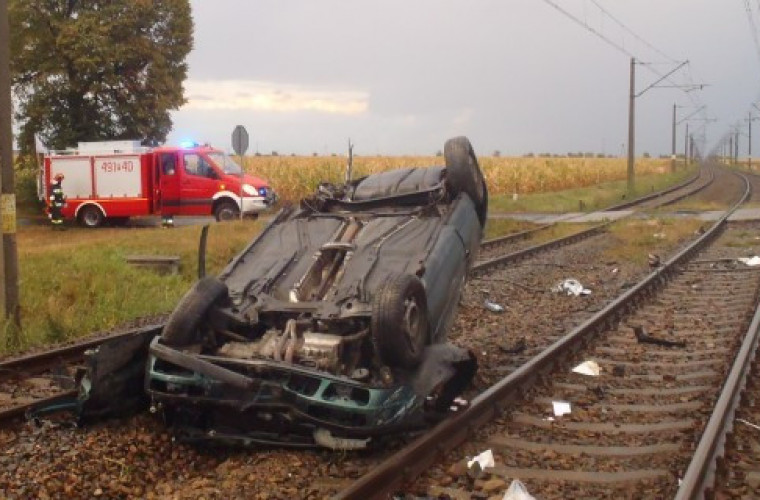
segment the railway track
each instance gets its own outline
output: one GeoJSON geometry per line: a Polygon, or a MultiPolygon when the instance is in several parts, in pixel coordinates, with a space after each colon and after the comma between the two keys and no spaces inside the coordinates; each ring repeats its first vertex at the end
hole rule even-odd
{"type": "MultiPolygon", "coordinates": [[[[516,310],[512,303],[506,315],[525,316],[524,328],[547,331],[541,341],[528,339],[527,346],[520,350],[519,338],[512,336],[505,346],[503,331],[493,338],[492,346],[498,355],[492,356],[487,339],[478,341],[489,359],[472,395],[485,391],[502,376],[520,368],[523,363],[540,353],[549,344],[562,338],[569,324],[581,322],[594,310],[599,310],[637,278],[633,270],[626,270],[624,261],[588,271],[588,263],[601,260],[601,248],[615,242],[607,242],[608,236],[602,231],[572,246],[554,246],[540,254],[541,258],[529,255],[520,257],[521,263],[515,266],[493,265],[501,268],[506,283],[515,285],[508,295],[532,299],[525,301],[524,309],[516,310]],[[582,301],[562,300],[560,306],[554,296],[546,293],[546,285],[568,273],[573,273],[583,281],[596,284],[593,295],[582,301]],[[529,322],[538,316],[543,316],[546,324],[529,326],[529,322]],[[536,311],[541,307],[551,308],[546,314],[537,315],[536,311]],[[574,258],[575,246],[587,247],[574,258]],[[609,273],[613,267],[621,270],[610,278],[609,273]],[[541,286],[542,293],[535,291],[541,286]],[[573,259],[578,261],[577,265],[572,263],[573,259]]],[[[345,486],[346,481],[373,468],[385,452],[377,452],[371,456],[337,460],[333,457],[307,452],[295,454],[269,451],[266,455],[276,462],[281,455],[283,463],[294,460],[311,468],[324,478],[329,478],[324,487],[316,488],[311,498],[320,498],[345,486]]],[[[463,344],[468,328],[486,329],[509,318],[505,316],[485,316],[481,304],[482,295],[479,287],[489,287],[495,283],[493,279],[503,275],[495,272],[482,272],[474,281],[469,294],[470,308],[465,307],[465,314],[459,328],[463,344]]],[[[241,464],[242,469],[249,470],[252,466],[248,455],[233,455],[223,463],[241,464]]],[[[288,480],[273,490],[287,496],[287,481],[297,481],[298,474],[288,471],[288,480]]],[[[674,252],[681,243],[676,242],[675,247],[657,250],[664,256],[674,252]]],[[[182,450],[197,462],[203,463],[204,459],[198,458],[194,451],[182,450]]],[[[308,489],[302,489],[298,494],[305,496],[308,489]]],[[[645,269],[637,271],[640,275],[649,273],[645,269]]],[[[164,434],[159,434],[157,438],[163,442],[164,434]]],[[[146,425],[141,417],[137,424],[146,425]]],[[[174,454],[168,462],[174,463],[174,454]]],[[[269,498],[284,497],[275,494],[269,498]]]]}
{"type": "MultiPolygon", "coordinates": [[[[671,188],[603,209],[599,213],[635,208],[638,213],[673,204],[697,193],[712,185],[715,179],[715,171],[709,167],[700,169],[698,174],[671,188]]],[[[546,233],[557,227],[557,223],[545,224],[516,233],[483,241],[480,251],[479,264],[486,268],[495,264],[497,259],[508,255],[505,261],[510,262],[524,254],[519,253],[531,247],[540,247],[540,245],[531,245],[531,241],[541,234],[546,233]]],[[[563,234],[559,235],[546,244],[546,248],[550,248],[555,245],[575,242],[604,230],[609,223],[604,222],[590,225],[579,224],[588,227],[571,235],[563,234]]],[[[562,222],[573,222],[582,217],[588,217],[587,213],[577,216],[565,218],[562,222]]],[[[538,250],[530,250],[527,254],[538,250]]]]}
{"type": "Polygon", "coordinates": [[[540,498],[667,497],[677,493],[679,478],[685,473],[701,433],[757,305],[760,273],[736,263],[737,248],[753,243],[759,225],[727,231],[727,215],[709,231],[623,295],[474,399],[468,410],[450,419],[404,448],[338,494],[336,498],[379,498],[404,490],[420,495],[443,495],[452,498],[485,498],[501,487],[502,494],[511,479],[519,478],[540,498]],[[495,450],[498,466],[479,480],[467,474],[461,459],[487,449],[495,450]],[[587,377],[570,372],[572,366],[590,358],[603,367],[601,377],[587,377]],[[570,415],[553,416],[553,401],[570,402],[570,415]]]}

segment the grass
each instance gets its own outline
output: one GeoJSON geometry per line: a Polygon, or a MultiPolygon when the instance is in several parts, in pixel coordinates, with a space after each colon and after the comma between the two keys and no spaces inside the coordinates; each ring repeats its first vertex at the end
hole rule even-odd
{"type": "Polygon", "coordinates": [[[520,232],[536,227],[536,225],[530,222],[517,220],[508,218],[500,218],[496,219],[488,219],[486,225],[484,232],[484,239],[488,239],[520,232]]]}
{"type": "MultiPolygon", "coordinates": [[[[11,352],[51,342],[64,341],[109,328],[136,318],[170,311],[182,295],[196,279],[199,226],[168,229],[152,228],[105,228],[94,230],[72,228],[64,232],[52,232],[48,226],[23,227],[16,238],[19,251],[21,313],[23,330],[18,338],[6,329],[0,340],[0,352],[11,352]],[[161,276],[149,270],[135,268],[125,263],[125,257],[132,254],[175,255],[180,257],[180,273],[175,276],[161,276]]],[[[244,221],[213,225],[208,235],[207,273],[218,273],[235,254],[242,250],[263,225],[259,222],[244,221]]]]}
{"type": "Polygon", "coordinates": [[[705,222],[692,218],[654,218],[645,220],[637,219],[627,219],[615,222],[610,227],[609,231],[617,242],[605,251],[603,258],[612,262],[627,261],[642,265],[646,263],[649,254],[659,248],[671,248],[677,245],[679,241],[690,238],[705,222]]]}

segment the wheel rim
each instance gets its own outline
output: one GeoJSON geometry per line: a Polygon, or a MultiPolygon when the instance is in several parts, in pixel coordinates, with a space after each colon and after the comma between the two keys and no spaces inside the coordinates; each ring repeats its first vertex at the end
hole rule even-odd
{"type": "Polygon", "coordinates": [[[83,217],[86,225],[91,226],[97,225],[100,219],[99,214],[93,210],[90,209],[85,212],[84,217],[83,217]]]}
{"type": "Polygon", "coordinates": [[[219,220],[222,221],[229,221],[236,217],[233,209],[229,207],[225,207],[219,210],[219,220]]]}
{"type": "Polygon", "coordinates": [[[415,354],[418,350],[417,344],[419,340],[422,323],[422,318],[420,313],[420,309],[414,299],[410,297],[405,300],[404,305],[404,330],[411,349],[415,354]]]}

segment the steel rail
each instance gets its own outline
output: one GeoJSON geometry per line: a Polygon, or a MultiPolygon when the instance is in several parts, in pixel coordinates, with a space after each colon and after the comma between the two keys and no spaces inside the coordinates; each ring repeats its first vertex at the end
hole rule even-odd
{"type": "MultiPolygon", "coordinates": [[[[612,222],[606,222],[574,234],[559,238],[502,256],[478,262],[472,267],[474,274],[506,263],[510,263],[545,250],[576,242],[603,231],[612,222]]],[[[555,226],[555,222],[509,235],[482,241],[481,249],[495,247],[505,243],[525,239],[533,234],[555,226]]],[[[628,202],[623,205],[632,206],[643,201],[683,188],[696,181],[700,176],[699,174],[675,187],[662,191],[628,202]]],[[[703,185],[695,188],[672,200],[668,200],[663,206],[680,200],[704,189],[714,181],[714,172],[710,172],[710,181],[703,185]]],[[[615,210],[617,206],[595,211],[599,213],[615,210]]],[[[569,217],[566,221],[573,220],[569,217]]]]}
{"type": "Polygon", "coordinates": [[[728,434],[732,431],[735,413],[741,402],[741,396],[756,356],[760,337],[760,307],[758,307],[730,371],[712,414],[705,427],[693,457],[682,479],[682,483],[675,496],[675,500],[698,499],[709,497],[715,485],[716,471],[719,461],[723,455],[728,434]]]}
{"type": "Polygon", "coordinates": [[[0,373],[20,373],[24,374],[40,372],[61,365],[62,363],[80,359],[87,350],[95,348],[107,340],[125,337],[150,330],[160,331],[163,327],[163,323],[158,323],[122,332],[77,342],[70,345],[58,347],[47,351],[25,355],[0,361],[0,373]]]}
{"type": "MultiPolygon", "coordinates": [[[[622,210],[656,198],[673,192],[686,187],[695,182],[701,177],[702,173],[701,167],[696,174],[685,181],[669,188],[656,192],[628,201],[608,207],[600,211],[611,211],[622,210]]],[[[714,179],[714,173],[709,182],[704,186],[698,187],[698,188],[687,193],[684,197],[695,193],[709,185],[714,179]]]]}
{"type": "Polygon", "coordinates": [[[734,205],[709,229],[692,243],[671,258],[659,269],[651,273],[604,308],[516,370],[476,397],[467,409],[442,422],[398,452],[391,456],[347,488],[336,495],[334,499],[364,499],[385,498],[392,494],[403,484],[418,476],[432,464],[437,457],[461,444],[481,426],[500,414],[508,404],[531,386],[532,382],[569,356],[579,350],[605,329],[615,324],[639,302],[653,293],[671,276],[675,274],[680,264],[706,245],[723,230],[729,217],[749,196],[750,189],[747,177],[741,176],[745,183],[745,192],[739,201],[734,205]]]}
{"type": "MultiPolygon", "coordinates": [[[[40,373],[68,362],[76,361],[82,358],[87,350],[96,348],[106,341],[133,335],[146,334],[159,334],[163,327],[163,323],[157,323],[119,333],[79,342],[72,345],[60,347],[49,351],[18,357],[0,362],[0,373],[6,374],[11,373],[22,374],[27,376],[40,373]]],[[[62,389],[60,393],[52,396],[39,398],[14,406],[6,408],[0,408],[0,423],[23,417],[32,409],[56,404],[77,395],[77,390],[70,390],[62,389]]]]}

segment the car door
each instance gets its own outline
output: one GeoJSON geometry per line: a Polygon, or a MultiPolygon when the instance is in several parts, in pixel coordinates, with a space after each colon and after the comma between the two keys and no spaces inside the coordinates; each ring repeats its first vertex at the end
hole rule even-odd
{"type": "Polygon", "coordinates": [[[182,199],[180,185],[181,172],[178,166],[179,160],[177,152],[163,152],[157,154],[155,165],[155,175],[158,177],[154,185],[157,186],[154,196],[154,211],[159,213],[163,216],[181,215],[182,199]]]}
{"type": "Polygon", "coordinates": [[[182,152],[182,161],[183,174],[180,181],[180,186],[182,202],[182,213],[189,215],[209,215],[211,211],[213,201],[212,196],[218,191],[219,177],[212,166],[210,160],[204,155],[198,152],[182,152]]]}

